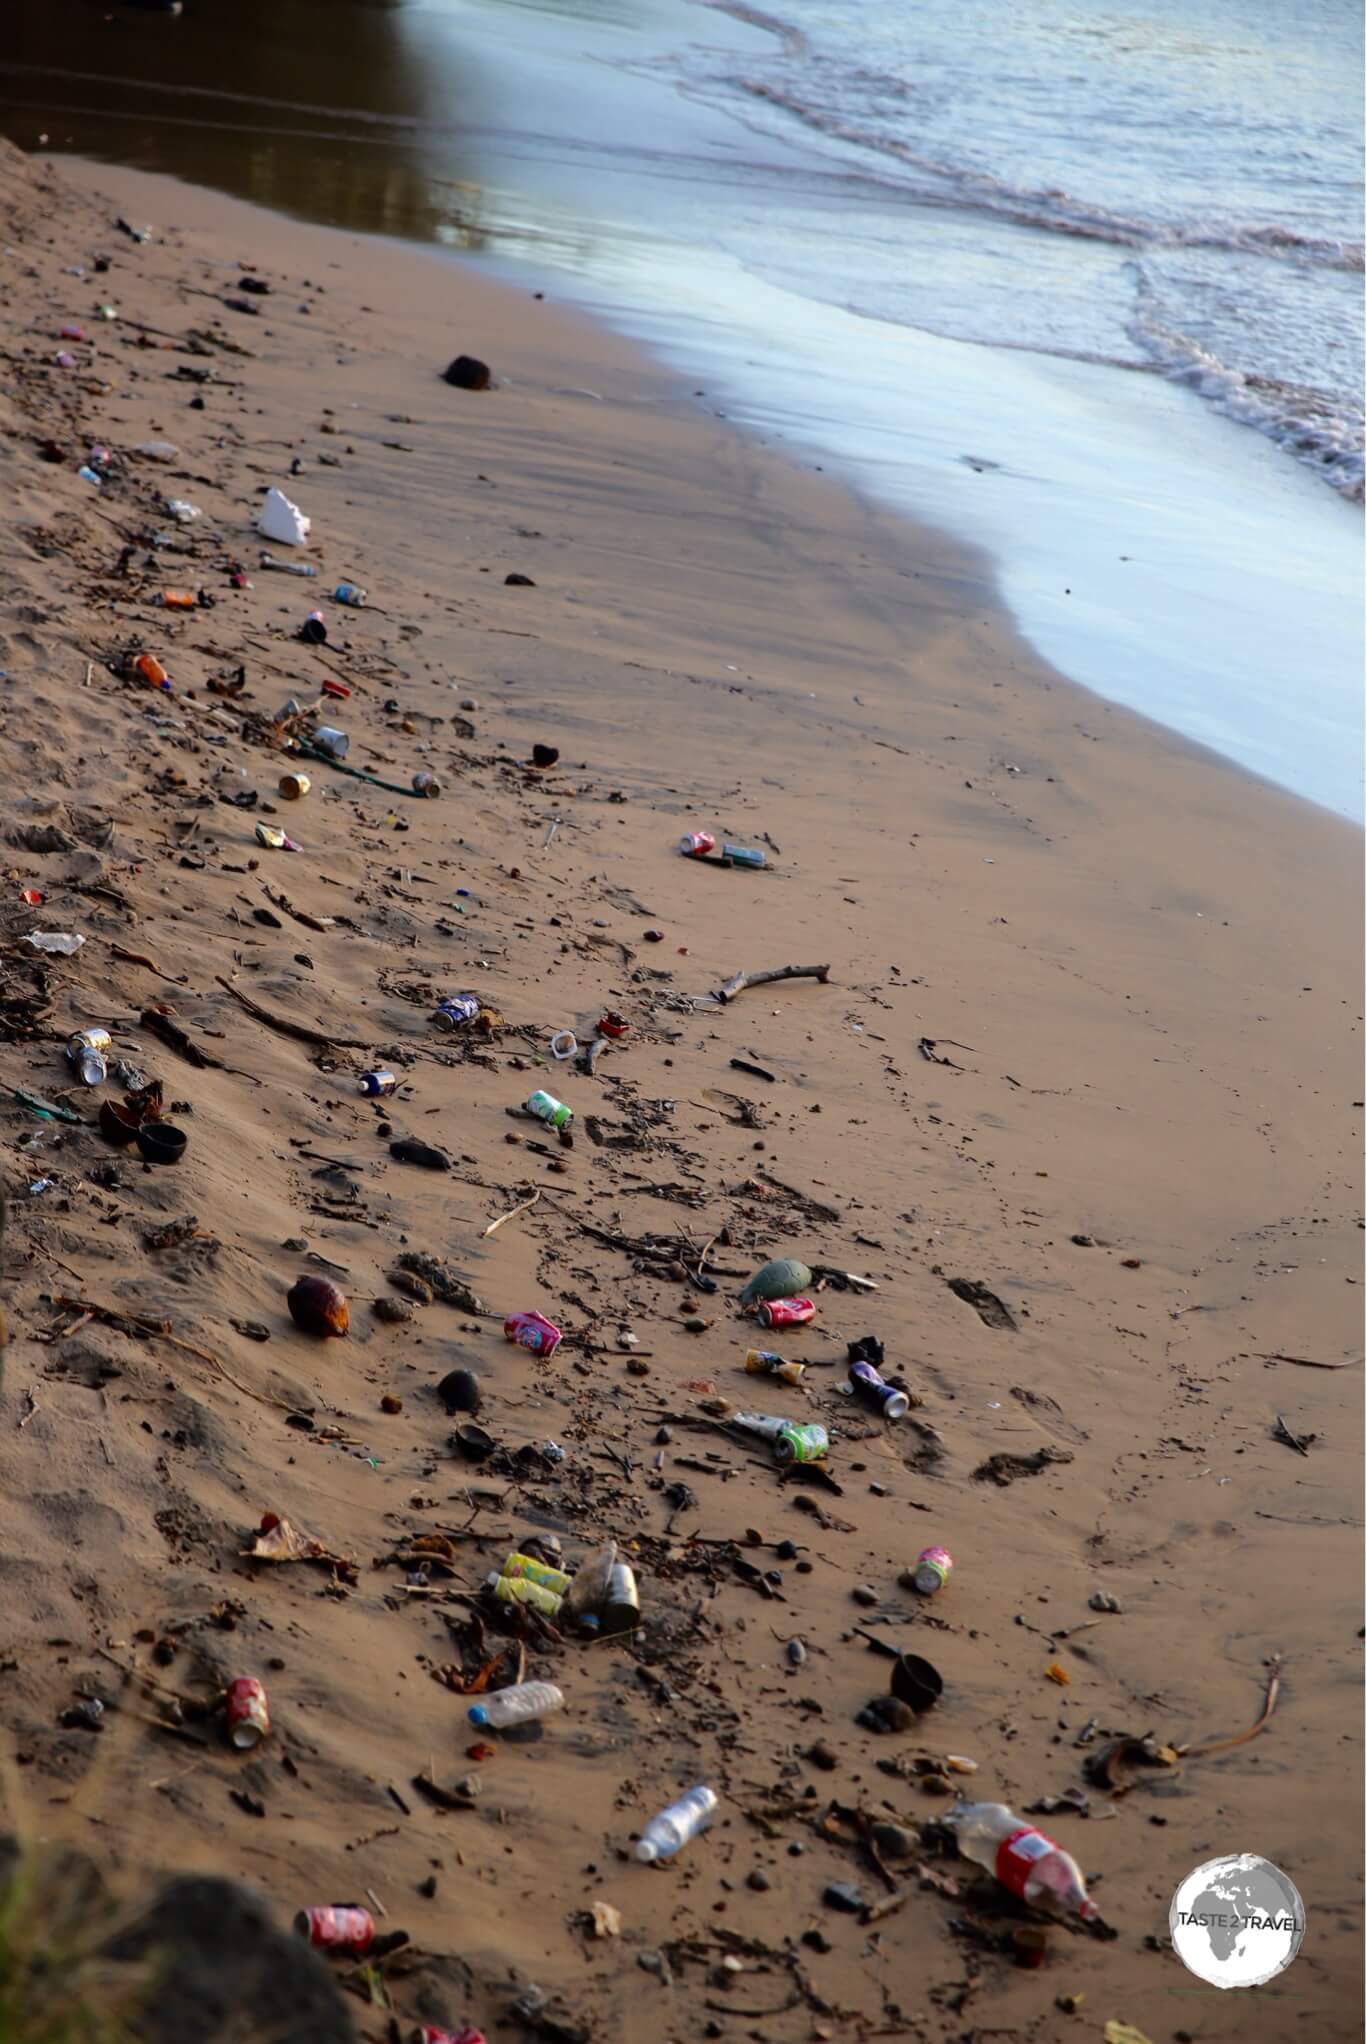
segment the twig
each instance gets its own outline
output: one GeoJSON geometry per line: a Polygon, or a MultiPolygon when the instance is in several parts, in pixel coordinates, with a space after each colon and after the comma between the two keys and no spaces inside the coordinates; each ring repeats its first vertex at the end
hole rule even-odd
{"type": "Polygon", "coordinates": [[[165,973],[149,956],[132,951],[116,944],[111,944],[111,953],[114,958],[139,965],[150,971],[157,977],[172,985],[183,986],[189,983],[188,975],[173,976],[165,973]]]}
{"type": "Polygon", "coordinates": [[[59,1308],[77,1310],[108,1324],[135,1329],[150,1337],[158,1339],[211,1365],[230,1383],[242,1393],[262,1403],[286,1412],[295,1412],[295,1406],[255,1390],[238,1380],[214,1354],[174,1335],[165,1325],[119,1309],[108,1307],[78,1297],[62,1296],[53,1301],[59,1308]]]}
{"type": "Polygon", "coordinates": [[[1175,1749],[1183,1758],[1192,1759],[1204,1758],[1236,1748],[1248,1742],[1262,1730],[1271,1718],[1278,1698],[1280,1683],[1280,1656],[1275,1656],[1268,1679],[1263,1710],[1258,1720],[1247,1730],[1230,1738],[1201,1747],[1179,1747],[1175,1749]]]}
{"type": "Polygon", "coordinates": [[[317,932],[326,934],[335,927],[335,918],[315,916],[308,912],[296,909],[285,895],[263,882],[263,890],[270,901],[301,925],[317,932]]]}
{"type": "Polygon", "coordinates": [[[860,1920],[865,1925],[882,1920],[899,1910],[911,1897],[913,1890],[909,1888],[902,1888],[885,1897],[880,1901],[869,1905],[863,1910],[860,1920]]]}
{"type": "Polygon", "coordinates": [[[1316,1437],[1312,1435],[1303,1437],[1297,1436],[1289,1427],[1282,1414],[1277,1413],[1272,1436],[1307,1458],[1310,1443],[1316,1437]]]}
{"type": "Polygon", "coordinates": [[[494,1233],[507,1221],[533,1208],[542,1196],[538,1188],[532,1195],[530,1199],[499,1216],[483,1230],[480,1239],[486,1238],[494,1233]]]}
{"type": "Polygon", "coordinates": [[[1343,1369],[1352,1367],[1362,1360],[1359,1356],[1346,1358],[1340,1361],[1328,1361],[1280,1352],[1258,1352],[1259,1359],[1273,1360],[1303,1366],[1331,1370],[1343,1369]]]}
{"type": "Polygon", "coordinates": [[[17,1423],[18,1430],[23,1430],[29,1423],[39,1408],[36,1396],[36,1386],[31,1386],[26,1388],[24,1395],[28,1403],[28,1409],[17,1423]]]}
{"type": "Polygon", "coordinates": [[[724,1005],[746,988],[786,980],[805,977],[814,978],[823,983],[827,981],[830,968],[829,962],[818,965],[790,965],[754,972],[738,972],[716,989],[713,997],[724,1005]]]}
{"type": "Polygon", "coordinates": [[[227,991],[253,1016],[279,1033],[317,1048],[366,1048],[363,1040],[339,1038],[278,1016],[248,997],[221,975],[215,975],[216,982],[227,991]]]}

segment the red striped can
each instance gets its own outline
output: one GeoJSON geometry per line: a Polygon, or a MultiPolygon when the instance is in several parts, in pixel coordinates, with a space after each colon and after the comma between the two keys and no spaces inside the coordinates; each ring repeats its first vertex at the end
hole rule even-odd
{"type": "Polygon", "coordinates": [[[374,1921],[369,1911],[356,1905],[321,1905],[299,1911],[294,1920],[294,1930],[314,1947],[345,1954],[360,1955],[368,1948],[374,1937],[374,1921]]]}
{"type": "Polygon", "coordinates": [[[758,1310],[759,1323],[768,1328],[798,1325],[814,1320],[815,1308],[813,1300],[801,1297],[774,1299],[761,1305],[758,1310]]]}
{"type": "Polygon", "coordinates": [[[251,1749],[269,1734],[270,1726],[267,1695],[263,1684],[255,1678],[239,1677],[229,1683],[225,1692],[226,1727],[231,1744],[240,1750],[251,1749]]]}
{"type": "Polygon", "coordinates": [[[683,856],[692,857],[704,856],[715,850],[716,841],[714,835],[704,830],[684,835],[679,841],[678,849],[683,856]]]}

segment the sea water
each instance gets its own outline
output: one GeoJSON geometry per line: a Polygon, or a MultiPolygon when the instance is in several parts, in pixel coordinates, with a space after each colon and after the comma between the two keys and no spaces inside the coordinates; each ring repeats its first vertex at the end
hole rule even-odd
{"type": "Polygon", "coordinates": [[[771,0],[408,0],[381,10],[357,0],[281,0],[238,42],[229,79],[211,6],[177,20],[54,0],[19,16],[0,54],[0,117],[10,135],[174,172],[307,217],[447,245],[575,299],[650,343],[716,408],[878,497],[988,549],[1002,594],[1037,649],[1072,678],[1343,814],[1360,815],[1362,222],[1359,7],[1334,0],[771,0]]]}

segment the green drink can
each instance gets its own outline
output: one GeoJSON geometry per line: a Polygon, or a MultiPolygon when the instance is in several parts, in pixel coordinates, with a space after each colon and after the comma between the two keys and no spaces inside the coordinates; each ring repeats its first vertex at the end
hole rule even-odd
{"type": "Polygon", "coordinates": [[[823,1460],[829,1450],[829,1436],[824,1426],[817,1423],[790,1423],[774,1438],[773,1449],[775,1460],[782,1466],[823,1460]]]}

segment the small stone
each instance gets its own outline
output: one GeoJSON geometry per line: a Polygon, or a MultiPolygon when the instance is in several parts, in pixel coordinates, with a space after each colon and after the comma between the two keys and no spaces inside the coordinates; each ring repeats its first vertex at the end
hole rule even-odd
{"type": "Polygon", "coordinates": [[[431,1899],[436,1895],[438,1884],[435,1874],[429,1874],[424,1880],[417,1885],[417,1893],[427,1899],[431,1899]]]}
{"type": "Polygon", "coordinates": [[[442,374],[442,380],[453,387],[475,391],[487,390],[491,386],[492,376],[489,366],[480,359],[461,354],[453,360],[442,374]]]}
{"type": "Polygon", "coordinates": [[[776,1545],[775,1552],[778,1559],[785,1561],[796,1561],[798,1556],[798,1549],[795,1543],[788,1539],[784,1539],[776,1545]]]}
{"type": "Polygon", "coordinates": [[[683,1323],[685,1330],[693,1334],[699,1334],[707,1330],[708,1322],[701,1316],[694,1314],[686,1317],[683,1323]]]}
{"type": "Polygon", "coordinates": [[[835,1751],[823,1741],[817,1741],[808,1749],[806,1757],[815,1766],[823,1771],[833,1771],[839,1766],[839,1758],[835,1751]]]}
{"type": "Polygon", "coordinates": [[[860,1585],[855,1587],[851,1594],[854,1601],[864,1607],[869,1608],[877,1606],[879,1599],[877,1592],[868,1585],[860,1585]]]}
{"type": "Polygon", "coordinates": [[[786,1650],[786,1658],[789,1664],[794,1667],[802,1665],[807,1660],[807,1650],[802,1640],[794,1638],[787,1643],[786,1650]]]}
{"type": "Polygon", "coordinates": [[[672,1439],[671,1429],[666,1425],[661,1425],[658,1429],[654,1438],[655,1445],[665,1445],[670,1443],[672,1439]]]}
{"type": "Polygon", "coordinates": [[[1105,1591],[1095,1591],[1088,1600],[1089,1607],[1092,1611],[1116,1614],[1121,1613],[1121,1607],[1117,1598],[1105,1591]]]}
{"type": "Polygon", "coordinates": [[[747,1876],[747,1887],[757,1892],[766,1892],[770,1890],[772,1884],[768,1875],[760,1868],[755,1867],[747,1876]]]}
{"type": "Polygon", "coordinates": [[[905,1827],[888,1820],[881,1820],[871,1825],[870,1838],[878,1853],[885,1859],[899,1860],[911,1857],[919,1848],[915,1834],[905,1827]]]}
{"type": "Polygon", "coordinates": [[[822,1954],[829,1953],[832,1949],[831,1943],[821,1930],[814,1928],[802,1934],[801,1942],[806,1948],[822,1954]]]}
{"type": "Polygon", "coordinates": [[[824,1891],[823,1899],[827,1905],[846,1913],[859,1913],[866,1905],[863,1891],[854,1882],[835,1882],[827,1885],[824,1891]]]}
{"type": "Polygon", "coordinates": [[[372,1303],[372,1311],[377,1318],[388,1324],[400,1324],[411,1321],[415,1317],[413,1307],[405,1302],[382,1294],[372,1303]]]}
{"type": "Polygon", "coordinates": [[[401,1398],[391,1393],[386,1393],[381,1397],[380,1404],[381,1412],[388,1415],[397,1415],[403,1411],[403,1402],[401,1398]]]}

